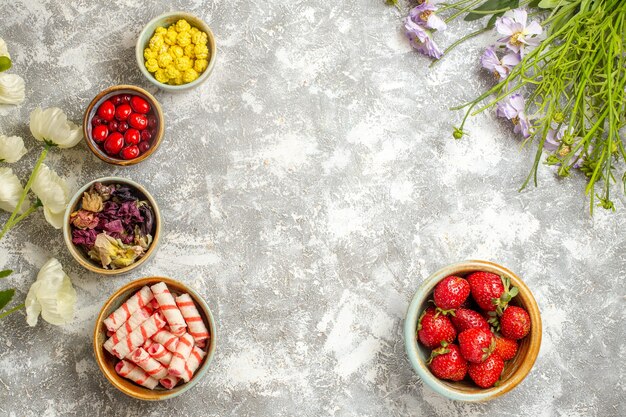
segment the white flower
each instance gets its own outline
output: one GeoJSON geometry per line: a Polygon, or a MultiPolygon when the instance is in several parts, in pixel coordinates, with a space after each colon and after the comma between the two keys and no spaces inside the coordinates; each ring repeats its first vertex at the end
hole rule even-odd
{"type": "Polygon", "coordinates": [[[30,129],[34,137],[38,140],[52,142],[61,148],[70,148],[76,145],[82,138],[82,127],[67,120],[67,117],[61,109],[54,107],[43,110],[40,107],[32,111],[30,117],[30,129]]]}
{"type": "Polygon", "coordinates": [[[0,39],[0,56],[6,56],[10,59],[10,55],[7,48],[6,42],[1,38],[0,39]]]}
{"type": "Polygon", "coordinates": [[[58,229],[62,228],[64,213],[69,200],[69,190],[64,180],[58,176],[55,172],[51,170],[43,163],[32,184],[32,190],[42,202],[43,206],[44,215],[47,221],[54,227],[58,229]]]}
{"type": "Polygon", "coordinates": [[[14,74],[0,73],[0,104],[10,104],[14,105],[22,103],[25,98],[25,89],[24,80],[18,75],[14,74]]]}
{"type": "Polygon", "coordinates": [[[72,285],[71,281],[67,274],[63,271],[62,266],[57,259],[51,258],[41,269],[38,274],[37,279],[30,288],[26,298],[25,303],[27,318],[27,323],[31,326],[36,326],[38,319],[40,313],[44,320],[55,325],[61,325],[69,323],[74,317],[74,312],[76,301],[76,292],[72,285]]]}
{"type": "Polygon", "coordinates": [[[0,162],[4,162],[11,163],[17,162],[21,157],[25,155],[27,151],[25,147],[22,138],[17,136],[10,136],[0,135],[0,162]]]}
{"type": "MultiPolygon", "coordinates": [[[[13,174],[12,169],[8,168],[0,168],[0,209],[12,212],[16,207],[23,192],[23,188],[17,176],[13,174]]],[[[29,203],[29,202],[25,200],[20,211],[21,214],[25,210],[29,203]]]]}

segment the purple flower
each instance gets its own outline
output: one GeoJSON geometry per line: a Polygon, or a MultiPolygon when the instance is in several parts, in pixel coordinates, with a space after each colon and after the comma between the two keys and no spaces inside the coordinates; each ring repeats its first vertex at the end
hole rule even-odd
{"type": "Polygon", "coordinates": [[[113,233],[120,233],[124,231],[124,228],[120,219],[116,220],[105,223],[103,229],[110,235],[113,233]]]}
{"type": "Polygon", "coordinates": [[[408,16],[405,20],[405,24],[406,34],[413,48],[426,55],[438,59],[442,57],[443,53],[431,38],[429,31],[416,23],[408,16]]]}
{"type": "Polygon", "coordinates": [[[73,244],[78,245],[84,245],[90,247],[94,245],[95,240],[97,236],[97,232],[93,229],[82,230],[80,229],[76,229],[72,231],[72,240],[73,244]]]}
{"type": "Polygon", "coordinates": [[[414,22],[422,26],[430,29],[441,30],[445,30],[447,27],[446,23],[438,16],[434,13],[438,8],[433,4],[429,2],[425,2],[415,7],[410,10],[409,14],[409,18],[414,22]]]}
{"type": "Polygon", "coordinates": [[[493,73],[496,76],[497,80],[501,80],[507,77],[511,70],[513,68],[521,61],[520,56],[516,53],[510,53],[506,55],[501,59],[496,54],[494,46],[489,46],[481,57],[481,65],[486,69],[493,73]]]}
{"type": "Polygon", "coordinates": [[[522,134],[525,139],[531,136],[531,127],[529,118],[525,113],[525,101],[521,94],[513,94],[506,100],[498,101],[496,112],[497,116],[506,118],[512,121],[514,125],[514,132],[522,134]]]}
{"type": "Polygon", "coordinates": [[[116,217],[121,220],[124,225],[129,225],[133,223],[140,223],[144,221],[139,210],[135,201],[126,201],[122,204],[117,212],[116,217]]]}
{"type": "Polygon", "coordinates": [[[525,56],[526,48],[532,46],[537,46],[540,41],[539,35],[541,35],[543,30],[541,26],[536,20],[527,25],[527,12],[522,9],[514,9],[511,14],[506,15],[497,19],[495,25],[498,32],[505,36],[498,41],[505,43],[508,48],[522,57],[525,56]]]}

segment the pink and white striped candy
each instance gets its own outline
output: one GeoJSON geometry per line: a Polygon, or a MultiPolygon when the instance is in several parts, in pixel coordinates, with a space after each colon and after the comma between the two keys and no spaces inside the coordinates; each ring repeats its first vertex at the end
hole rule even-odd
{"type": "Polygon", "coordinates": [[[175,352],[179,340],[180,339],[168,331],[164,329],[161,329],[152,336],[153,341],[162,345],[171,352],[175,352]]]}
{"type": "Polygon", "coordinates": [[[148,286],[144,286],[116,310],[112,313],[103,321],[108,331],[114,332],[128,320],[134,312],[148,304],[154,297],[154,295],[148,286]]]}
{"type": "Polygon", "coordinates": [[[189,382],[195,372],[199,367],[203,359],[206,354],[205,351],[196,346],[194,346],[186,362],[184,367],[184,371],[181,377],[185,382],[189,382]]]}
{"type": "Polygon", "coordinates": [[[165,368],[162,364],[152,357],[149,354],[146,350],[140,347],[136,349],[131,353],[130,360],[143,369],[147,374],[156,379],[159,380],[167,376],[169,371],[165,368]]]}
{"type": "Polygon", "coordinates": [[[173,388],[177,385],[180,380],[180,378],[173,376],[169,375],[164,378],[158,381],[164,388],[168,389],[168,390],[173,388]]]}
{"type": "Polygon", "coordinates": [[[164,365],[168,366],[170,364],[173,354],[167,350],[164,346],[158,343],[152,343],[146,350],[152,357],[164,365]]]}
{"type": "Polygon", "coordinates": [[[210,337],[209,336],[208,330],[202,318],[199,313],[195,304],[189,294],[182,294],[175,299],[177,305],[188,327],[187,332],[192,335],[196,343],[201,343],[210,337]]]}
{"type": "Polygon", "coordinates": [[[186,333],[180,337],[176,350],[173,354],[173,356],[168,368],[168,373],[171,375],[180,377],[183,375],[185,368],[185,364],[191,352],[194,345],[193,337],[190,334],[186,333]]]}
{"type": "Polygon", "coordinates": [[[133,313],[129,319],[105,342],[103,346],[108,352],[112,353],[112,347],[116,344],[129,333],[145,321],[151,316],[152,312],[152,308],[149,306],[145,306],[133,313]]]}
{"type": "Polygon", "coordinates": [[[171,329],[171,332],[178,337],[184,333],[187,325],[180,311],[176,305],[175,301],[167,286],[164,282],[160,282],[151,286],[151,289],[159,305],[160,310],[162,311],[171,329]]]}
{"type": "Polygon", "coordinates": [[[137,348],[144,345],[145,341],[157,332],[161,328],[165,325],[165,320],[161,312],[156,311],[151,317],[136,328],[119,342],[112,347],[112,353],[120,359],[124,358],[137,348]]]}
{"type": "Polygon", "coordinates": [[[116,372],[121,376],[130,380],[134,382],[139,385],[143,386],[150,389],[154,389],[159,382],[159,381],[154,378],[150,376],[141,368],[125,360],[121,360],[115,367],[116,372]]]}

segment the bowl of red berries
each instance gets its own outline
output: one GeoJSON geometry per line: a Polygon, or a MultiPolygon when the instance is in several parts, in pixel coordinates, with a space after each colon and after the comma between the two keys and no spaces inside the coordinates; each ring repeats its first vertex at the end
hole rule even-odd
{"type": "Polygon", "coordinates": [[[539,309],[531,291],[519,277],[509,270],[497,264],[485,261],[466,261],[447,266],[434,273],[423,282],[412,300],[406,315],[404,329],[406,351],[412,366],[423,381],[436,392],[450,399],[462,401],[487,401],[506,393],[519,384],[529,373],[538,355],[541,343],[542,327],[539,309]]]}
{"type": "Polygon", "coordinates": [[[108,88],[97,95],[92,101],[85,112],[83,126],[85,139],[89,147],[97,157],[108,163],[121,166],[134,165],[146,159],[157,149],[162,139],[164,131],[164,122],[162,110],[158,102],[150,93],[143,89],[132,85],[119,85],[108,88]]]}

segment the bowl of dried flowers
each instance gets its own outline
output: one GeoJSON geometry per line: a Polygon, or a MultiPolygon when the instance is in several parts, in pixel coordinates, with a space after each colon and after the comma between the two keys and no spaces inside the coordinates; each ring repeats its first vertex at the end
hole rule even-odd
{"type": "Polygon", "coordinates": [[[65,243],[70,253],[78,263],[90,271],[105,275],[113,275],[122,274],[138,267],[150,258],[158,245],[160,234],[160,213],[156,202],[146,189],[131,180],[115,177],[107,177],[91,181],[80,189],[72,198],[65,213],[63,226],[65,243]]]}

